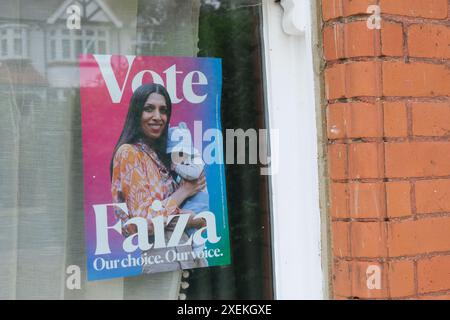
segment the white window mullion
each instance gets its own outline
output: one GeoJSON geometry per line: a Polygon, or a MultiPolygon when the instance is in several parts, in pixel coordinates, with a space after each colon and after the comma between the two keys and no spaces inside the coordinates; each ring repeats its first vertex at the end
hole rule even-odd
{"type": "Polygon", "coordinates": [[[265,76],[266,80],[269,129],[279,129],[279,144],[272,140],[270,142],[271,153],[275,152],[279,155],[278,172],[269,177],[271,190],[273,254],[275,295],[277,299],[326,299],[326,268],[322,268],[321,218],[319,196],[319,180],[318,147],[316,121],[315,80],[312,56],[313,49],[311,38],[312,30],[311,13],[312,0],[281,0],[295,6],[300,6],[305,21],[294,21],[306,24],[304,31],[294,35],[288,34],[282,28],[285,13],[280,4],[268,0],[263,2],[263,21],[265,60],[265,76]]]}

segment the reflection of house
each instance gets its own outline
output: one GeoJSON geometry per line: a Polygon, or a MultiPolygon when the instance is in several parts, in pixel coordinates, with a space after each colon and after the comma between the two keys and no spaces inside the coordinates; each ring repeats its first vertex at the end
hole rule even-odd
{"type": "Polygon", "coordinates": [[[78,87],[78,76],[77,65],[78,55],[84,53],[125,53],[134,54],[136,38],[136,1],[106,0],[51,0],[18,2],[14,0],[0,1],[0,55],[1,69],[0,84],[30,85],[37,86],[47,85],[51,88],[69,88],[78,87]],[[67,10],[71,5],[75,5],[79,8],[81,29],[69,29],[67,21],[79,17],[67,10]]]}

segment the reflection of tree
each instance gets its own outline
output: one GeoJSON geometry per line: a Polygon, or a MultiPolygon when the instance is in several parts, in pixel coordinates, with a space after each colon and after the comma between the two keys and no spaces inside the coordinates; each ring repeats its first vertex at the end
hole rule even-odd
{"type": "MultiPolygon", "coordinates": [[[[259,167],[254,165],[227,165],[226,170],[229,218],[232,253],[232,265],[221,269],[195,270],[194,277],[197,281],[197,287],[195,282],[187,295],[192,298],[231,298],[262,299],[271,297],[270,271],[270,248],[268,219],[267,186],[265,177],[259,176],[259,167]],[[210,286],[209,282],[217,283],[208,292],[204,288],[210,286]]],[[[222,109],[222,128],[258,129],[263,127],[264,110],[262,92],[261,55],[259,25],[260,14],[259,1],[222,1],[219,10],[210,5],[202,7],[199,32],[199,56],[222,58],[223,76],[222,109]]]]}
{"type": "Polygon", "coordinates": [[[179,1],[177,0],[141,0],[138,5],[136,53],[140,55],[167,55],[169,51],[172,56],[180,55],[189,56],[196,56],[198,25],[198,16],[200,0],[179,1]]]}
{"type": "Polygon", "coordinates": [[[167,21],[168,17],[168,13],[175,9],[176,3],[172,1],[162,0],[154,0],[152,1],[140,1],[138,7],[138,11],[139,13],[137,21],[139,26],[143,28],[152,27],[162,26],[167,21]]]}

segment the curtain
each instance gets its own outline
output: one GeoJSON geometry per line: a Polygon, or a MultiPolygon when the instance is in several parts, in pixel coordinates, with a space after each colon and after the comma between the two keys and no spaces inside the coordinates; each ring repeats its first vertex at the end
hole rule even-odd
{"type": "MultiPolygon", "coordinates": [[[[1,43],[0,90],[0,299],[177,299],[179,294],[181,272],[172,272],[117,279],[87,282],[85,253],[81,132],[78,65],[76,61],[59,61],[52,55],[56,52],[63,56],[74,49],[63,40],[52,42],[51,30],[66,30],[65,10],[61,10],[61,17],[52,22],[48,20],[66,2],[62,0],[25,1],[7,0],[0,3],[0,28],[15,25],[12,30],[24,28],[24,36],[16,38],[12,37],[1,43]],[[81,267],[81,289],[68,289],[66,285],[66,270],[71,264],[81,267]],[[14,56],[11,60],[2,57],[3,46],[14,56]]],[[[196,56],[197,50],[200,0],[179,1],[171,0],[136,1],[103,0],[115,17],[104,13],[98,18],[105,20],[101,25],[108,26],[109,37],[107,47],[110,54],[170,55],[196,56]],[[114,19],[122,21],[121,27],[114,23],[114,19]]],[[[74,2],[81,6],[96,5],[96,1],[79,0],[74,2]]],[[[81,30],[89,25],[89,20],[81,19],[81,30]]]]}

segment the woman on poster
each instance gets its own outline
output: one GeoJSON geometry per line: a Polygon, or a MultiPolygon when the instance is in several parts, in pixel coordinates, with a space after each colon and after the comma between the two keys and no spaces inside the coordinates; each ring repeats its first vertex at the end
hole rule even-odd
{"type": "MultiPolygon", "coordinates": [[[[191,181],[184,180],[178,185],[170,173],[171,163],[171,158],[166,152],[169,124],[172,111],[171,99],[165,88],[158,84],[152,83],[143,85],[136,89],[131,99],[127,115],[123,129],[114,151],[110,169],[112,181],[111,190],[114,203],[126,203],[129,214],[117,208],[115,213],[124,223],[132,217],[142,217],[148,220],[149,243],[154,243],[153,223],[149,220],[162,215],[165,219],[171,215],[190,213],[187,228],[200,228],[204,226],[204,219],[193,219],[195,213],[180,209],[181,204],[188,198],[194,195],[205,187],[206,182],[203,174],[199,179],[191,181]]],[[[164,258],[163,262],[143,265],[142,273],[151,273],[193,268],[200,262],[190,254],[192,247],[188,245],[171,248],[151,249],[142,253],[142,257],[157,256],[164,258]],[[186,261],[166,261],[168,250],[175,250],[178,256],[189,257],[186,261]]],[[[177,218],[173,218],[165,230],[166,243],[172,234],[177,218]]],[[[131,223],[122,232],[127,236],[137,232],[131,223]]],[[[179,243],[186,243],[188,236],[184,233],[179,243]]]]}

